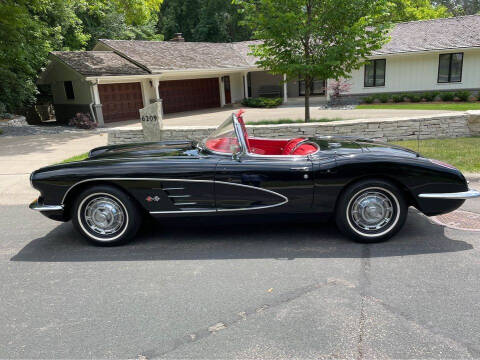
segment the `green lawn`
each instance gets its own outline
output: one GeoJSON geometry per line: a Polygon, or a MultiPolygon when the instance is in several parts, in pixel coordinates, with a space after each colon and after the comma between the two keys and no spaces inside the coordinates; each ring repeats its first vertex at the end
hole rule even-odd
{"type": "Polygon", "coordinates": [[[62,164],[71,162],[80,161],[86,159],[88,157],[88,153],[84,153],[84,154],[77,155],[64,160],[59,163],[62,164]]]}
{"type": "Polygon", "coordinates": [[[476,110],[480,110],[480,102],[453,102],[451,103],[393,103],[371,104],[362,104],[357,106],[357,109],[396,109],[419,110],[436,110],[459,111],[476,110]]]}
{"type": "Polygon", "coordinates": [[[436,139],[420,140],[420,146],[419,148],[416,140],[401,141],[393,142],[395,144],[409,148],[415,151],[419,151],[423,156],[444,161],[456,167],[462,171],[470,173],[480,173],[480,137],[470,137],[466,138],[444,139],[436,139]]]}
{"type": "MultiPolygon", "coordinates": [[[[246,125],[270,125],[285,124],[300,123],[304,123],[306,122],[302,119],[279,119],[275,120],[270,120],[250,121],[246,122],[246,125]]],[[[310,119],[309,123],[330,122],[342,120],[346,120],[345,119],[337,118],[323,118],[319,119],[310,119]]]]}

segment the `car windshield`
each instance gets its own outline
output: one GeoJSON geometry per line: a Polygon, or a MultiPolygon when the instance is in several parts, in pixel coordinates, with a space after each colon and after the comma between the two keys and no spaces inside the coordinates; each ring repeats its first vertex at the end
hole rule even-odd
{"type": "Polygon", "coordinates": [[[204,146],[208,149],[212,151],[219,152],[227,154],[233,154],[239,151],[240,147],[238,139],[234,128],[233,121],[233,116],[229,116],[212,134],[203,141],[204,146]]]}

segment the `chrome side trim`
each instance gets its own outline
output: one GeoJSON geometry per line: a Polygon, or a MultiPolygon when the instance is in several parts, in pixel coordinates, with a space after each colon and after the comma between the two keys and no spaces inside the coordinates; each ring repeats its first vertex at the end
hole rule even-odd
{"type": "Polygon", "coordinates": [[[198,183],[205,183],[222,184],[234,186],[244,187],[266,192],[278,196],[285,201],[271,205],[260,206],[249,208],[227,209],[212,209],[204,210],[206,209],[177,211],[154,211],[149,213],[153,214],[184,213],[207,212],[219,212],[256,210],[270,208],[284,205],[290,200],[285,196],[274,191],[249,185],[226,182],[222,181],[208,180],[180,179],[156,178],[93,178],[91,179],[87,179],[76,183],[69,188],[63,196],[61,208],[63,209],[64,202],[69,192],[76,186],[82,183],[93,181],[105,180],[116,181],[139,181],[143,180],[152,181],[174,181],[198,183]]]}
{"type": "Polygon", "coordinates": [[[168,195],[169,198],[187,198],[191,197],[191,195],[168,195]]]}
{"type": "Polygon", "coordinates": [[[183,187],[180,187],[176,188],[162,188],[162,190],[167,191],[180,190],[184,190],[184,189],[183,187]]]}
{"type": "Polygon", "coordinates": [[[209,213],[216,212],[216,209],[200,209],[196,210],[187,210],[163,211],[154,211],[148,212],[153,215],[158,214],[169,214],[188,213],[209,213]]]}
{"type": "Polygon", "coordinates": [[[184,203],[174,203],[174,205],[179,206],[195,205],[198,203],[194,202],[186,202],[184,203]]]}
{"type": "Polygon", "coordinates": [[[36,211],[60,211],[64,209],[63,205],[40,205],[37,203],[33,203],[31,204],[30,204],[29,208],[36,211]]]}
{"type": "Polygon", "coordinates": [[[443,199],[470,199],[480,197],[480,191],[474,190],[473,189],[465,192],[449,193],[425,193],[417,195],[421,198],[443,199]]]}

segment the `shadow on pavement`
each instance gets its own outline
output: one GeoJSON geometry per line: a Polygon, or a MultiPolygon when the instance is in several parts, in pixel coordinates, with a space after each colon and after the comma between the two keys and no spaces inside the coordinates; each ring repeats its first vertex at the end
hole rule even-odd
{"type": "MultiPolygon", "coordinates": [[[[61,224],[45,236],[32,241],[11,258],[11,261],[56,262],[174,260],[233,259],[282,259],[289,260],[297,258],[363,258],[365,245],[354,243],[345,238],[330,224],[296,223],[240,224],[218,225],[210,218],[207,225],[203,222],[186,219],[182,222],[158,223],[147,224],[133,243],[124,246],[108,248],[95,247],[87,243],[73,228],[71,223],[61,224]]],[[[406,224],[402,231],[388,242],[368,245],[372,250],[370,257],[384,257],[455,252],[469,250],[474,248],[467,242],[446,237],[443,227],[432,223],[425,217],[411,210],[406,224]]]]}

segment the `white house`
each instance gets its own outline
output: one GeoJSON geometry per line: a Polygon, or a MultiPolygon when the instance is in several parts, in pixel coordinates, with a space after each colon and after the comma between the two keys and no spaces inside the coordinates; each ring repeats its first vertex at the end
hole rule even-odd
{"type": "MultiPolygon", "coordinates": [[[[285,103],[303,103],[304,83],[299,79],[289,79],[285,83],[282,76],[274,76],[256,65],[256,59],[249,54],[250,45],[256,42],[218,43],[184,42],[180,35],[170,41],[100,40],[92,51],[70,52],[53,52],[50,57],[51,61],[40,77],[39,84],[51,86],[57,120],[64,121],[70,118],[77,112],[90,112],[101,125],[108,122],[140,118],[138,110],[156,99],[162,99],[165,113],[221,107],[239,102],[246,97],[281,96],[285,103]]],[[[401,23],[395,26],[390,35],[391,39],[383,48],[373,54],[365,65],[351,74],[351,90],[347,95],[351,100],[374,93],[421,92],[433,90],[446,91],[465,89],[476,91],[480,89],[480,15],[401,23]]],[[[313,103],[326,100],[326,87],[328,80],[318,79],[312,87],[313,103]]]]}

